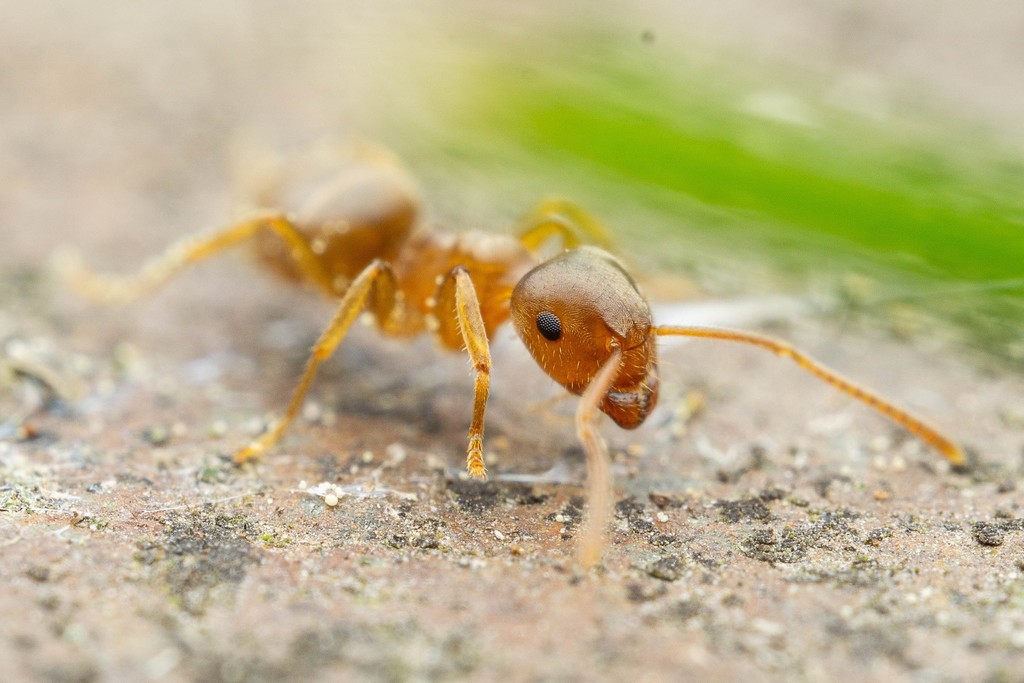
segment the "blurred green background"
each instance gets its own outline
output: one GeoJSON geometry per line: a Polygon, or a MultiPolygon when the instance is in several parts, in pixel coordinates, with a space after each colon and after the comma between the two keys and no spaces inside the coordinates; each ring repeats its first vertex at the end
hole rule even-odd
{"type": "Polygon", "coordinates": [[[692,274],[704,288],[722,295],[770,290],[797,291],[822,301],[833,314],[881,322],[899,334],[949,335],[992,358],[1024,359],[1024,162],[1019,139],[914,95],[882,97],[869,84],[836,84],[829,77],[780,65],[753,64],[737,54],[710,60],[666,60],[656,51],[657,33],[609,31],[537,34],[519,47],[530,51],[528,63],[510,58],[509,45],[479,49],[478,60],[438,106],[448,114],[426,137],[437,152],[472,165],[475,183],[492,186],[495,195],[524,175],[549,193],[567,194],[599,214],[633,257],[659,271],[692,274]]]}
{"type": "Polygon", "coordinates": [[[917,339],[951,337],[989,358],[1024,360],[1024,88],[1023,5],[1002,2],[970,7],[958,1],[811,3],[795,0],[658,1],[641,3],[563,2],[541,5],[435,0],[411,3],[394,0],[307,0],[280,6],[237,0],[188,7],[98,0],[86,6],[68,2],[21,3],[6,14],[10,39],[0,57],[5,106],[0,108],[0,203],[9,226],[0,263],[40,260],[67,241],[107,254],[111,268],[136,261],[183,234],[220,224],[232,209],[232,154],[252,141],[283,154],[327,137],[371,138],[395,149],[423,182],[432,221],[444,228],[506,230],[543,195],[564,195],[593,211],[616,236],[623,254],[647,282],[675,274],[687,276],[711,297],[780,292],[816,301],[827,316],[881,324],[917,339]]]}

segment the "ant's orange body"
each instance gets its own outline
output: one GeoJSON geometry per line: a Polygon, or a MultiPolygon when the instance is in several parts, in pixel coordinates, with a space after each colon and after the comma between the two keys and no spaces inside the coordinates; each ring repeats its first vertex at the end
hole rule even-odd
{"type": "Polygon", "coordinates": [[[955,464],[963,463],[963,453],[956,444],[920,419],[843,378],[782,341],[756,334],[715,328],[655,326],[648,305],[622,264],[597,246],[581,246],[582,241],[606,242],[601,226],[569,202],[551,200],[541,203],[525,223],[519,238],[470,232],[455,236],[429,230],[419,222],[419,198],[414,184],[394,159],[380,152],[342,169],[319,169],[289,179],[263,201],[272,206],[288,206],[290,195],[305,198],[292,212],[265,211],[206,237],[180,242],[130,278],[101,277],[76,266],[68,271],[77,288],[93,298],[122,302],[140,297],[184,267],[244,241],[253,242],[261,262],[284,277],[312,286],[341,301],[333,318],[314,347],[304,373],[283,417],[263,436],[234,454],[240,464],[260,455],[278,441],[297,414],[320,363],[332,354],[358,315],[366,308],[385,334],[409,336],[432,330],[445,348],[468,351],[476,373],[475,396],[466,463],[471,477],[485,478],[482,442],[491,363],[488,343],[495,329],[509,318],[541,369],[572,393],[582,396],[576,416],[577,431],[587,455],[589,515],[579,546],[581,562],[587,567],[599,560],[611,504],[611,478],[607,452],[593,425],[598,409],[628,430],[641,424],[658,401],[656,336],[670,335],[715,338],[753,344],[796,362],[801,368],[871,406],[923,439],[955,464]],[[541,244],[558,237],[566,251],[541,263],[535,254],[541,244]]]}

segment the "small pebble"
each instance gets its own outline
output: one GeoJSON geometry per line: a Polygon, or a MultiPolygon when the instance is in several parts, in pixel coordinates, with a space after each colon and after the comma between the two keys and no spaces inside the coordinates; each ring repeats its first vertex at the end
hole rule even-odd
{"type": "Polygon", "coordinates": [[[675,581],[682,577],[685,569],[683,564],[679,557],[675,556],[667,556],[658,560],[647,568],[647,573],[651,576],[661,580],[670,582],[675,581]]]}
{"type": "Polygon", "coordinates": [[[322,417],[322,410],[318,403],[311,401],[303,405],[302,416],[305,421],[309,423],[315,423],[322,417]]]}
{"type": "Polygon", "coordinates": [[[401,443],[391,443],[385,449],[385,454],[390,465],[396,465],[405,461],[407,454],[406,448],[401,443]]]}
{"type": "Polygon", "coordinates": [[[646,448],[641,444],[634,443],[630,444],[626,448],[626,452],[630,457],[637,458],[644,456],[646,453],[646,448]]]}
{"type": "Polygon", "coordinates": [[[997,525],[983,522],[976,522],[973,526],[972,532],[975,539],[980,545],[992,547],[1002,545],[1004,541],[1005,531],[997,525]]]}
{"type": "Polygon", "coordinates": [[[170,433],[166,427],[158,425],[145,430],[143,434],[143,438],[152,445],[157,446],[165,445],[170,439],[170,433]]]}

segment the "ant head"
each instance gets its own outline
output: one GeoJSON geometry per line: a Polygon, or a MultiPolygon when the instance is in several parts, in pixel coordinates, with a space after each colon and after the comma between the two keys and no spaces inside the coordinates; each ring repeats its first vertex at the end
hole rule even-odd
{"type": "Polygon", "coordinates": [[[518,333],[540,367],[572,393],[580,395],[617,347],[623,353],[620,370],[600,408],[621,426],[627,428],[637,427],[653,407],[657,397],[656,357],[650,308],[621,264],[607,252],[594,247],[583,247],[568,251],[537,266],[521,279],[511,295],[511,316],[518,333]]]}

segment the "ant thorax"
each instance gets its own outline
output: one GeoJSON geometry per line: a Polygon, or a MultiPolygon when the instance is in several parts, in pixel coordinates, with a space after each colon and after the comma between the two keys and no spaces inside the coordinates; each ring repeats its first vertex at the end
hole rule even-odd
{"type": "Polygon", "coordinates": [[[455,329],[448,331],[442,320],[451,320],[453,311],[440,311],[441,306],[452,307],[454,303],[439,296],[439,290],[446,276],[456,267],[466,268],[474,286],[487,335],[491,337],[495,329],[508,319],[510,294],[516,283],[535,264],[534,257],[512,236],[471,231],[458,234],[423,231],[414,234],[406,243],[393,264],[398,289],[401,293],[405,319],[400,334],[416,334],[424,330],[438,331],[442,346],[457,350],[463,347],[462,337],[455,329]]]}

